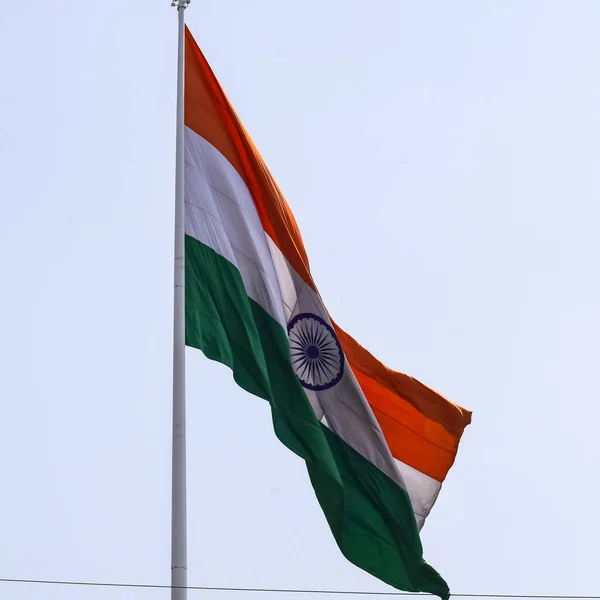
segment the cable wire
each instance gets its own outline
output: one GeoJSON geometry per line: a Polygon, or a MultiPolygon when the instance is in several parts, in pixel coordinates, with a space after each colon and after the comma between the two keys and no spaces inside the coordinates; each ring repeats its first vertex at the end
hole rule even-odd
{"type": "MultiPolygon", "coordinates": [[[[408,592],[384,592],[341,590],[295,589],[223,587],[201,586],[188,586],[184,589],[196,591],[233,592],[258,593],[303,594],[334,595],[383,596],[409,596],[430,595],[408,592]]],[[[123,588],[172,589],[171,585],[98,582],[71,581],[24,579],[0,578],[0,583],[38,584],[70,586],[104,587],[123,588]]],[[[590,595],[563,595],[479,593],[457,593],[450,596],[458,598],[505,598],[543,600],[600,600],[600,596],[590,595]]]]}

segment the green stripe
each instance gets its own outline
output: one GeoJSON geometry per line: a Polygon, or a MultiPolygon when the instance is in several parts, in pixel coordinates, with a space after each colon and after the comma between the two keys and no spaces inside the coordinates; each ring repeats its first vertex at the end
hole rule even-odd
{"type": "Polygon", "coordinates": [[[186,236],[186,344],[203,351],[207,357],[227,365],[232,369],[235,381],[244,389],[268,401],[271,406],[275,432],[280,441],[305,460],[314,490],[339,547],[348,560],[383,581],[401,590],[429,592],[448,599],[449,593],[447,583],[422,559],[422,548],[412,507],[405,491],[328,429],[319,423],[301,386],[291,367],[287,335],[283,328],[255,302],[248,298],[239,272],[235,266],[212,250],[191,237],[186,236]]]}

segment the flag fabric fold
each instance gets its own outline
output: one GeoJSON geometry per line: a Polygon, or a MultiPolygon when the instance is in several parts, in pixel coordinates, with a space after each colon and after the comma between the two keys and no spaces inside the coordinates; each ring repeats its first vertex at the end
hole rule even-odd
{"type": "Polygon", "coordinates": [[[306,462],[312,485],[339,548],[350,561],[385,582],[401,590],[430,592],[446,599],[449,586],[423,559],[419,531],[436,499],[444,479],[454,461],[463,430],[470,421],[470,414],[413,378],[387,368],[332,321],[314,283],[299,229],[286,201],[190,33],[186,30],[185,55],[185,156],[186,344],[231,368],[236,382],[244,389],[270,402],[275,432],[279,440],[306,462]]]}

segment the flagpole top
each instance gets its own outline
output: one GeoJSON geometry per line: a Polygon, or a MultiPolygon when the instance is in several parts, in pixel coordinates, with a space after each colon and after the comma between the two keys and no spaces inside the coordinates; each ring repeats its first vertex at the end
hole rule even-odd
{"type": "Polygon", "coordinates": [[[171,5],[172,7],[176,7],[178,10],[187,8],[189,5],[191,0],[172,0],[171,5]]]}

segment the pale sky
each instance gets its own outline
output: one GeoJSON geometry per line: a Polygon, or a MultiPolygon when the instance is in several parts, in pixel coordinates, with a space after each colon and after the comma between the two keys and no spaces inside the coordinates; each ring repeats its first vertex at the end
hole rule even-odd
{"type": "MultiPolygon", "coordinates": [[[[187,22],[296,214],[321,294],[334,319],[389,366],[417,377],[474,413],[454,465],[422,534],[425,556],[457,593],[598,594],[598,471],[600,288],[598,277],[600,194],[600,2],[596,0],[362,0],[193,0],[187,22]]],[[[170,428],[176,13],[167,0],[91,0],[83,3],[31,0],[3,3],[0,18],[0,366],[0,577],[168,584],[170,576],[170,428]]],[[[303,462],[275,440],[267,404],[236,387],[227,369],[188,349],[189,585],[384,590],[390,589],[346,561],[336,547],[309,484],[303,462]]],[[[0,597],[12,600],[168,600],[168,590],[74,589],[0,583],[0,597]]],[[[190,600],[269,600],[265,595],[189,592],[190,600]]]]}

